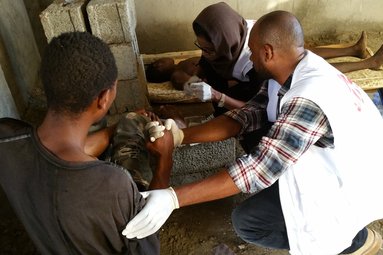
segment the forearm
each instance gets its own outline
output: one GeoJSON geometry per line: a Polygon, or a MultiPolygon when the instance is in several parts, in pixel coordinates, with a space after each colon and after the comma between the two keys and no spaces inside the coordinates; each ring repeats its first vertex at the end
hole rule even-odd
{"type": "Polygon", "coordinates": [[[222,107],[224,107],[229,110],[239,108],[246,104],[245,103],[245,102],[238,100],[237,100],[222,93],[218,91],[211,88],[212,96],[212,101],[218,104],[220,101],[220,99],[223,104],[222,107]],[[223,99],[225,100],[222,100],[223,99]]]}
{"type": "Polygon", "coordinates": [[[156,164],[156,168],[153,173],[153,177],[149,186],[149,189],[161,189],[169,187],[170,177],[171,172],[173,164],[172,155],[173,157],[173,139],[172,135],[169,131],[165,130],[163,138],[157,139],[154,143],[150,142],[147,142],[146,146],[150,154],[157,160],[156,164]]]}
{"type": "Polygon", "coordinates": [[[209,121],[202,124],[183,129],[184,137],[183,144],[187,144],[199,142],[206,142],[221,141],[229,138],[234,137],[238,134],[241,129],[240,123],[236,121],[231,118],[224,115],[215,118],[209,121]]]}
{"type": "Polygon", "coordinates": [[[170,177],[172,166],[173,164],[172,157],[167,155],[159,158],[157,163],[156,168],[153,174],[153,177],[149,186],[149,190],[167,188],[169,187],[170,177]]]}
{"type": "Polygon", "coordinates": [[[199,203],[220,199],[240,193],[240,191],[226,170],[223,170],[211,176],[200,181],[185,185],[175,188],[180,208],[181,207],[199,203]]]}

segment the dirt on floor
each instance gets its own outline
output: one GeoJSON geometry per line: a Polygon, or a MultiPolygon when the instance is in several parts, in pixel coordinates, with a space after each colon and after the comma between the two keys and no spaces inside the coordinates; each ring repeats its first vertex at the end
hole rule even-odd
{"type": "MultiPolygon", "coordinates": [[[[202,204],[179,209],[174,212],[160,231],[161,249],[161,255],[265,255],[285,255],[289,254],[287,250],[276,250],[261,248],[251,244],[246,243],[237,236],[231,225],[231,212],[235,206],[245,198],[242,194],[237,196],[202,204]]],[[[12,211],[8,206],[3,195],[1,193],[0,198],[1,209],[0,207],[0,255],[37,255],[39,254],[30,240],[23,227],[14,215],[12,211]]],[[[370,224],[370,228],[377,230],[383,237],[383,220],[370,224]]],[[[383,251],[379,251],[378,255],[383,255],[383,251]]]]}
{"type": "MultiPolygon", "coordinates": [[[[182,208],[174,212],[161,231],[161,254],[170,255],[230,255],[234,254],[239,255],[285,255],[289,254],[288,250],[275,250],[262,248],[251,244],[246,243],[237,236],[231,225],[231,212],[236,205],[244,198],[239,194],[238,196],[204,204],[182,208]],[[216,252],[217,247],[222,247],[223,245],[227,246],[233,253],[220,252],[216,252]]],[[[371,223],[369,227],[377,231],[383,236],[383,220],[371,223]]],[[[377,254],[383,255],[383,249],[377,254]]]]}
{"type": "MultiPolygon", "coordinates": [[[[166,255],[227,255],[231,254],[242,255],[281,255],[288,254],[288,250],[274,250],[259,248],[254,245],[248,244],[238,238],[231,225],[231,213],[234,207],[244,199],[244,195],[238,195],[233,197],[211,202],[179,209],[174,212],[160,231],[161,245],[161,254],[166,255]]],[[[14,215],[6,200],[0,189],[0,255],[29,255],[38,254],[25,231],[23,227],[14,215]]],[[[353,42],[360,36],[356,33],[353,35],[345,35],[335,40],[332,36],[313,38],[313,41],[317,44],[353,42]]],[[[368,46],[375,51],[379,48],[383,41],[383,33],[368,33],[368,46]]],[[[383,220],[371,223],[370,227],[376,230],[383,236],[383,220]]],[[[383,250],[378,254],[383,255],[383,250]]]]}

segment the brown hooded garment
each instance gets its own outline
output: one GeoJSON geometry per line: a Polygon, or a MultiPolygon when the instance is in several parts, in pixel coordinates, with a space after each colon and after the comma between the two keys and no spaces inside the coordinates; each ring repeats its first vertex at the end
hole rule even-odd
{"type": "Polygon", "coordinates": [[[231,79],[234,66],[240,54],[245,42],[247,33],[247,25],[246,20],[228,5],[224,2],[220,2],[209,6],[202,10],[202,11],[196,18],[193,23],[193,29],[196,23],[202,28],[209,37],[207,39],[214,45],[214,49],[216,53],[216,57],[213,61],[206,59],[206,60],[212,67],[215,72],[226,79],[231,79]]]}

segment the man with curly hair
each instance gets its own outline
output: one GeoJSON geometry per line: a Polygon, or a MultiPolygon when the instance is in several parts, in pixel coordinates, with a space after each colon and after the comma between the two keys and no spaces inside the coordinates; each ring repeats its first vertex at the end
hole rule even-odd
{"type": "MultiPolygon", "coordinates": [[[[95,156],[108,146],[108,138],[115,132],[112,127],[88,136],[89,128],[104,117],[116,96],[117,70],[114,58],[107,44],[98,38],[86,32],[72,32],[63,34],[53,39],[49,44],[42,60],[41,69],[42,80],[47,100],[47,114],[38,129],[22,121],[8,118],[0,119],[0,152],[3,156],[0,160],[0,183],[15,211],[41,254],[159,254],[159,241],[156,233],[145,238],[128,240],[120,233],[128,221],[141,210],[145,202],[128,172],[124,168],[113,163],[99,160],[95,156]],[[105,141],[101,146],[96,140],[105,141]]],[[[130,112],[117,126],[117,135],[127,138],[122,131],[129,126],[128,121],[144,118],[130,112]]],[[[114,146],[118,151],[115,161],[125,166],[127,148],[122,143],[114,146]]],[[[168,182],[153,177],[151,188],[168,187],[168,182]]],[[[159,162],[154,177],[161,172],[162,168],[168,169],[169,165],[163,164],[163,158],[159,157],[159,162]]],[[[169,138],[167,142],[173,143],[171,135],[165,134],[169,138]]]]}

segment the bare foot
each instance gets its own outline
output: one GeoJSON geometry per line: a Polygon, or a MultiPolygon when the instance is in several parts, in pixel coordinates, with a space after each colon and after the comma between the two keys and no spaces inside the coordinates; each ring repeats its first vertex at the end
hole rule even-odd
{"type": "Polygon", "coordinates": [[[368,58],[369,61],[371,61],[371,65],[370,69],[375,70],[382,70],[383,60],[383,44],[372,57],[368,58]]]}
{"type": "Polygon", "coordinates": [[[175,106],[171,105],[161,105],[157,112],[158,116],[161,118],[165,119],[170,118],[174,119],[176,123],[179,128],[186,128],[187,126],[187,124],[181,112],[175,106]]]}
{"type": "Polygon", "coordinates": [[[367,58],[372,56],[371,52],[368,50],[367,45],[367,35],[365,31],[362,31],[361,37],[359,39],[353,46],[353,47],[355,51],[355,57],[357,57],[363,59],[367,58]]]}

